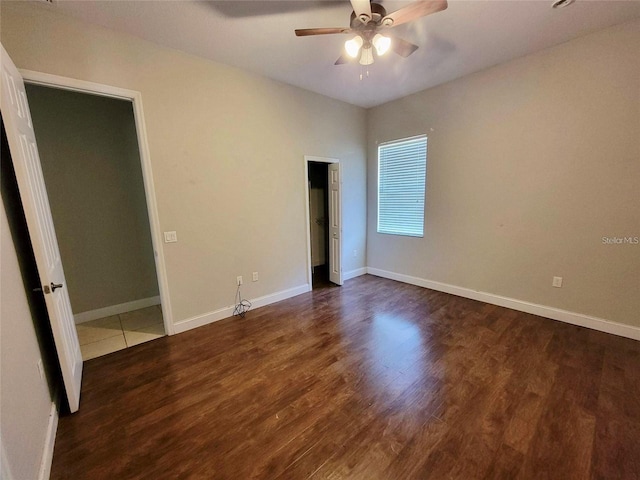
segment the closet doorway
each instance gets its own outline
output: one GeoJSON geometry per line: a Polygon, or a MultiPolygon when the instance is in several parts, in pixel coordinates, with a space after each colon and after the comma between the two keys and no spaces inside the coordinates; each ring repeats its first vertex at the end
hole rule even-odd
{"type": "Polygon", "coordinates": [[[330,283],[329,278],[329,237],[328,233],[329,227],[328,210],[329,212],[328,177],[328,163],[311,162],[308,164],[309,202],[311,249],[312,275],[312,287],[317,288],[322,286],[326,286],[330,283]]]}
{"type": "Polygon", "coordinates": [[[307,211],[307,230],[309,271],[308,282],[311,288],[319,288],[328,286],[332,284],[342,285],[341,249],[342,232],[341,217],[341,190],[342,186],[339,160],[317,157],[305,156],[305,160],[307,211]]]}

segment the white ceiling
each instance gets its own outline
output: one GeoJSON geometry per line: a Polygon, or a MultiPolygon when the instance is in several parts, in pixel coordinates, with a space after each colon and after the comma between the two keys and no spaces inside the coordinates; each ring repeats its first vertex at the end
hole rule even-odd
{"type": "MultiPolygon", "coordinates": [[[[94,23],[140,37],[162,45],[237,67],[359,106],[372,107],[477,71],[566,41],[603,28],[640,17],[640,1],[580,0],[562,9],[551,9],[551,0],[469,1],[449,0],[449,9],[392,29],[393,34],[420,46],[414,54],[405,59],[390,53],[378,60],[366,70],[358,64],[334,65],[342,50],[346,35],[295,37],[294,28],[348,27],[351,8],[348,0],[257,1],[239,0],[213,1],[82,1],[58,0],[54,9],[94,23]]],[[[412,2],[384,0],[383,4],[389,13],[412,2]]]]}

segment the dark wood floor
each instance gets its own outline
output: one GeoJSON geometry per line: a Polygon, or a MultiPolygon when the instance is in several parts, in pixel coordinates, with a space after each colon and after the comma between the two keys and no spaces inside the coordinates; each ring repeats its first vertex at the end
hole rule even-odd
{"type": "Polygon", "coordinates": [[[312,288],[314,289],[330,287],[337,285],[330,283],[329,272],[329,268],[327,264],[316,266],[313,268],[312,279],[312,288]]]}
{"type": "Polygon", "coordinates": [[[478,302],[370,276],[364,276],[347,282],[342,288],[320,289],[249,313],[245,318],[230,319],[171,337],[167,337],[86,362],[80,412],[60,419],[55,448],[52,479],[200,478],[205,479],[516,479],[640,479],[640,343],[478,302]]]}

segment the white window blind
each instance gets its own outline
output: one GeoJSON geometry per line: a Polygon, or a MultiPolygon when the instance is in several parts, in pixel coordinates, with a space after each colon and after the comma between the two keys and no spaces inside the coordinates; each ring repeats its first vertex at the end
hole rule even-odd
{"type": "Polygon", "coordinates": [[[420,237],[424,236],[424,221],[427,153],[427,137],[423,135],[386,143],[380,144],[378,148],[378,220],[377,231],[381,233],[420,237]]]}

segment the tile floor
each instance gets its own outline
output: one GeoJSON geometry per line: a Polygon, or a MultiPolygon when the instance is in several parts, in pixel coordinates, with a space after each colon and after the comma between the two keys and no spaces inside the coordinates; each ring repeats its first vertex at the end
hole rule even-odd
{"type": "Polygon", "coordinates": [[[87,360],[97,357],[161,337],[165,335],[162,313],[160,305],[154,306],[103,318],[76,325],[83,359],[87,360]]]}

